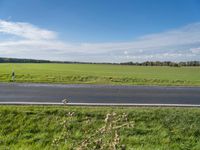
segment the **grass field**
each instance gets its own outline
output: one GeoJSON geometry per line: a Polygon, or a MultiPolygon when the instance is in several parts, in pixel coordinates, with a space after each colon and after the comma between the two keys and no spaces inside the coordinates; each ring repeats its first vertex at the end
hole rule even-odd
{"type": "Polygon", "coordinates": [[[127,150],[131,149],[142,150],[177,150],[200,150],[200,109],[186,108],[133,108],[89,107],[80,107],[32,106],[0,106],[0,149],[33,150],[44,149],[48,150],[65,149],[74,149],[78,150],[91,149],[101,149],[109,150],[120,149],[125,146],[127,150]]]}
{"type": "Polygon", "coordinates": [[[11,76],[12,68],[14,68],[16,75],[16,82],[22,82],[57,83],[65,83],[63,84],[72,83],[95,84],[103,84],[126,85],[185,85],[200,86],[200,67],[157,67],[159,66],[151,67],[133,66],[111,65],[89,64],[0,64],[0,82],[11,82],[11,76]]]}
{"type": "Polygon", "coordinates": [[[16,75],[16,82],[29,82],[52,83],[75,83],[98,84],[102,84],[137,85],[195,85],[200,85],[200,67],[151,67],[129,66],[112,65],[78,64],[0,64],[0,82],[11,82],[11,76],[12,68],[14,68],[16,75]]]}

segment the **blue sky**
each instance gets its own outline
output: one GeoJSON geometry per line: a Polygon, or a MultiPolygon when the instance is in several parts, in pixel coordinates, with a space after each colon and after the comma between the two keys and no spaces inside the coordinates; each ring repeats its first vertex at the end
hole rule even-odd
{"type": "Polygon", "coordinates": [[[81,61],[110,62],[138,61],[157,60],[163,61],[167,60],[176,61],[200,60],[200,0],[83,0],[30,0],[0,0],[0,57],[13,57],[24,58],[45,59],[58,60],[81,61]]]}

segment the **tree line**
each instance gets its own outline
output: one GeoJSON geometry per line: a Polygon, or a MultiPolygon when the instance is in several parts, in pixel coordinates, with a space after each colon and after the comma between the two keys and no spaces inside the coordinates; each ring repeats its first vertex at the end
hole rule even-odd
{"type": "Polygon", "coordinates": [[[52,62],[48,60],[41,60],[29,59],[25,59],[11,58],[0,58],[0,63],[48,63],[52,62]]]}
{"type": "Polygon", "coordinates": [[[163,61],[164,62],[160,61],[146,61],[144,62],[140,62],[142,63],[136,62],[129,62],[119,63],[122,65],[128,65],[143,66],[169,66],[174,67],[189,66],[200,66],[200,61],[193,61],[179,62],[163,61]]]}
{"type": "Polygon", "coordinates": [[[60,63],[77,64],[106,64],[121,65],[125,65],[142,66],[169,66],[173,67],[190,66],[200,66],[200,61],[193,61],[179,62],[163,61],[153,61],[137,62],[131,62],[115,63],[100,63],[88,62],[84,62],[68,61],[56,61],[44,60],[28,59],[9,58],[0,58],[0,63],[60,63]]]}

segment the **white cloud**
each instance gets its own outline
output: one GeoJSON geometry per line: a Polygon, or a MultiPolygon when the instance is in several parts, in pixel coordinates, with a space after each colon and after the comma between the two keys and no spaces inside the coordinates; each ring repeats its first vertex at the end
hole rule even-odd
{"type": "Polygon", "coordinates": [[[194,54],[200,55],[200,47],[196,47],[198,48],[191,48],[190,51],[194,54]]]}
{"type": "Polygon", "coordinates": [[[42,29],[31,24],[22,22],[12,22],[8,21],[0,20],[0,37],[2,33],[3,34],[13,35],[19,37],[18,39],[14,38],[15,39],[0,42],[0,56],[9,57],[20,57],[59,60],[89,61],[96,61],[101,62],[108,61],[112,62],[129,61],[161,60],[171,60],[176,61],[191,60],[196,59],[200,60],[200,23],[196,23],[192,24],[176,29],[160,33],[153,34],[144,36],[137,39],[133,41],[127,42],[118,42],[96,43],[74,43],[64,42],[58,39],[56,32],[45,29],[42,29]]]}
{"type": "Polygon", "coordinates": [[[39,28],[31,24],[22,22],[12,22],[1,20],[0,21],[0,33],[2,33],[14,35],[28,39],[36,40],[40,40],[44,39],[46,40],[50,39],[54,39],[56,38],[56,34],[55,32],[44,29],[39,28]]]}

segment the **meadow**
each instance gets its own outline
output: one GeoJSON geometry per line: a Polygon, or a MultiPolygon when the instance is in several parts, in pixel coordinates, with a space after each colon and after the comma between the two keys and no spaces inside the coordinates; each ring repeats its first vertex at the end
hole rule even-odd
{"type": "Polygon", "coordinates": [[[0,66],[0,82],[12,82],[11,77],[12,69],[14,69],[16,75],[15,82],[43,83],[51,83],[74,84],[102,84],[125,85],[164,85],[169,86],[167,85],[178,86],[200,86],[200,67],[178,67],[150,66],[127,66],[123,65],[91,64],[32,64],[2,63],[0,66]]]}
{"type": "Polygon", "coordinates": [[[21,150],[36,150],[40,149],[49,150],[56,150],[69,149],[80,150],[99,149],[112,150],[117,149],[124,150],[122,149],[151,150],[182,150],[180,149],[189,150],[200,150],[200,109],[194,108],[152,108],[110,107],[107,108],[103,107],[85,107],[59,106],[0,106],[0,149],[21,150]]]}

